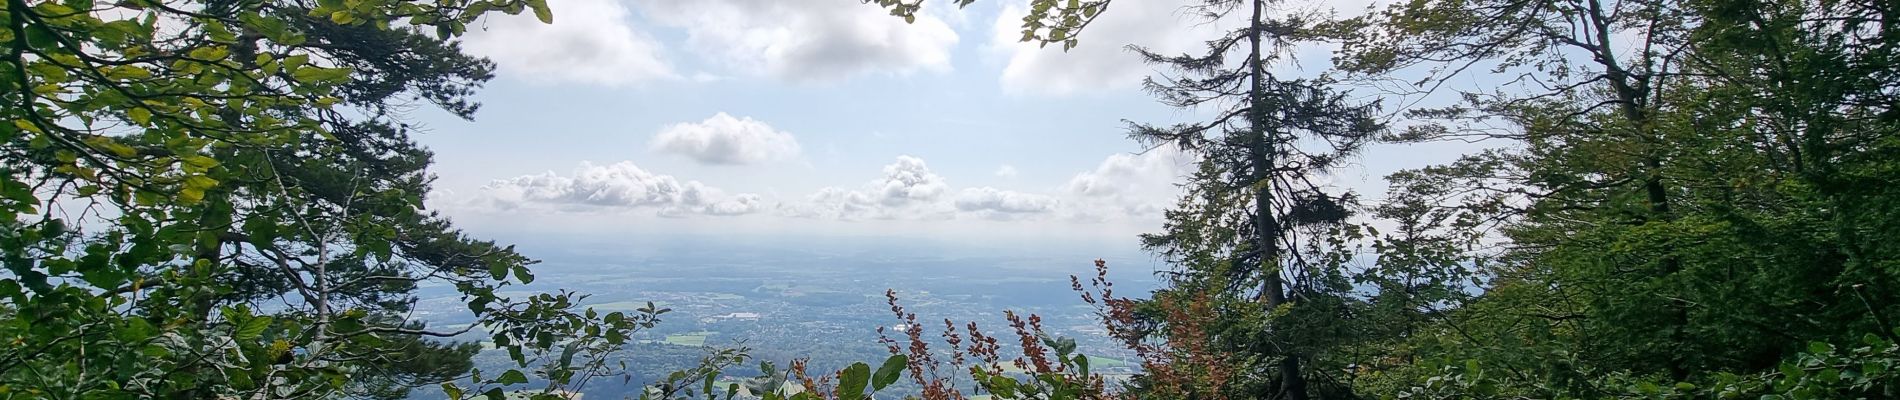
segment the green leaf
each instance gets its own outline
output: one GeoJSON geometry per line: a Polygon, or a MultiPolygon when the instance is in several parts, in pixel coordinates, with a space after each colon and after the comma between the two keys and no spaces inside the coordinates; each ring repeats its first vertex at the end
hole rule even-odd
{"type": "Polygon", "coordinates": [[[204,47],[199,47],[191,50],[188,54],[191,58],[202,61],[213,62],[222,61],[228,56],[229,52],[227,48],[223,46],[208,46],[204,47]]]}
{"type": "Polygon", "coordinates": [[[204,189],[208,189],[217,187],[219,182],[217,180],[201,175],[195,175],[186,178],[184,182],[185,187],[189,188],[204,189]]]}
{"type": "Polygon", "coordinates": [[[841,371],[837,395],[838,400],[859,400],[863,398],[864,392],[870,380],[870,367],[866,363],[858,362],[841,371]]]}
{"type": "Polygon", "coordinates": [[[245,340],[250,340],[258,338],[269,326],[272,321],[270,317],[255,317],[247,320],[237,327],[233,335],[236,339],[245,340]]]}
{"type": "Polygon", "coordinates": [[[998,398],[1009,399],[1016,398],[1017,387],[1017,383],[1014,379],[1001,375],[991,375],[984,386],[993,394],[998,398]]]}
{"type": "Polygon", "coordinates": [[[328,68],[309,66],[298,68],[292,73],[292,77],[299,82],[308,84],[323,83],[338,83],[348,80],[352,70],[349,68],[328,68]]]}
{"type": "Polygon", "coordinates": [[[898,354],[890,357],[880,366],[873,376],[872,381],[872,390],[877,391],[882,389],[897,381],[900,377],[902,373],[908,365],[908,357],[902,354],[898,354]]]}
{"type": "Polygon", "coordinates": [[[493,262],[489,267],[489,271],[493,279],[498,281],[505,279],[511,266],[507,263],[501,262],[493,262]]]}
{"type": "Polygon", "coordinates": [[[547,3],[547,0],[526,0],[527,4],[538,20],[545,24],[553,24],[553,15],[547,3]]]}
{"type": "Polygon", "coordinates": [[[573,356],[575,355],[581,342],[579,341],[573,341],[564,346],[559,358],[559,362],[558,366],[565,368],[572,365],[573,356]]]}
{"type": "Polygon", "coordinates": [[[178,191],[178,196],[181,201],[186,204],[195,204],[201,202],[204,197],[204,190],[195,188],[185,188],[178,191]]]}
{"type": "Polygon", "coordinates": [[[140,125],[148,125],[152,117],[151,111],[142,107],[137,107],[127,111],[128,117],[134,122],[140,125]]]}
{"type": "Polygon", "coordinates": [[[118,141],[110,137],[104,136],[91,136],[84,139],[83,141],[91,146],[111,153],[121,158],[129,158],[137,155],[137,150],[118,141]]]}
{"type": "Polygon", "coordinates": [[[152,72],[142,67],[131,65],[110,68],[107,77],[114,80],[124,80],[147,79],[153,77],[152,72]]]}
{"type": "Polygon", "coordinates": [[[524,374],[518,370],[510,369],[497,378],[496,383],[503,385],[507,385],[527,383],[529,381],[524,374]]]}
{"type": "Polygon", "coordinates": [[[194,154],[192,155],[187,155],[181,158],[181,161],[188,165],[202,169],[208,169],[218,166],[219,162],[213,158],[194,154]]]}
{"type": "Polygon", "coordinates": [[[127,342],[140,342],[152,337],[157,333],[156,328],[144,318],[131,318],[126,327],[116,332],[118,339],[127,342]]]}
{"type": "Polygon", "coordinates": [[[295,71],[300,69],[308,63],[309,55],[305,54],[296,54],[286,57],[282,60],[283,68],[290,71],[295,71]]]}
{"type": "Polygon", "coordinates": [[[521,283],[526,284],[532,283],[535,279],[526,265],[516,265],[512,267],[512,269],[515,276],[521,283]]]}
{"type": "Polygon", "coordinates": [[[463,393],[460,387],[451,382],[445,382],[440,385],[446,396],[451,400],[458,400],[462,399],[462,395],[463,393]]]}

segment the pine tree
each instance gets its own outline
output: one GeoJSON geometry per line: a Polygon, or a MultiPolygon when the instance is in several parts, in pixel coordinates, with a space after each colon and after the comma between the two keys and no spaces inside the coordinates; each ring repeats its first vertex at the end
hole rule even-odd
{"type": "Polygon", "coordinates": [[[1188,7],[1211,22],[1237,12],[1248,24],[1207,43],[1205,54],[1167,55],[1136,49],[1148,62],[1173,70],[1145,85],[1164,103],[1179,108],[1213,107],[1219,110],[1214,120],[1169,126],[1133,124],[1129,136],[1147,144],[1175,146],[1200,156],[1200,168],[1188,180],[1184,199],[1168,213],[1164,232],[1143,236],[1144,245],[1178,264],[1170,290],[1205,290],[1247,300],[1226,305],[1253,310],[1234,313],[1221,341],[1253,357],[1255,364],[1240,381],[1250,397],[1308,399],[1316,391],[1307,382],[1320,374],[1302,365],[1333,343],[1322,331],[1332,328],[1324,321],[1340,316],[1347,302],[1345,272],[1337,261],[1321,259],[1303,249],[1345,224],[1355,206],[1355,195],[1332,190],[1315,179],[1338,167],[1368,143],[1383,127],[1373,119],[1374,104],[1355,104],[1322,79],[1284,79],[1269,71],[1275,63],[1284,62],[1291,47],[1313,39],[1311,16],[1275,14],[1271,1],[1203,1],[1188,7]]]}

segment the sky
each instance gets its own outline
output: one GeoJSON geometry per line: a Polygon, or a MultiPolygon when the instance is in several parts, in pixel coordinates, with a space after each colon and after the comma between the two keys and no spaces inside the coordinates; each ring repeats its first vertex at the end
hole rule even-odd
{"type": "MultiPolygon", "coordinates": [[[[437,181],[429,205],[477,233],[596,235],[668,233],[823,236],[905,236],[999,241],[1080,239],[1135,243],[1134,235],[1157,230],[1193,157],[1169,148],[1148,149],[1125,137],[1126,121],[1161,124],[1194,120],[1210,110],[1179,110],[1157,103],[1139,88],[1143,78],[1157,72],[1124,48],[1132,43],[1164,52],[1195,51],[1222,27],[1184,16],[1175,0],[1119,0],[1067,51],[1017,42],[1025,0],[980,0],[961,11],[934,0],[911,25],[857,0],[553,0],[554,24],[545,25],[528,16],[495,16],[472,26],[463,47],[498,64],[497,77],[475,96],[483,106],[472,122],[421,106],[410,115],[425,128],[418,140],[435,151],[437,181]]],[[[1447,160],[1460,149],[1375,147],[1329,180],[1375,199],[1383,196],[1382,175],[1447,160]]],[[[1302,61],[1327,60],[1324,48],[1301,50],[1302,61]]]]}

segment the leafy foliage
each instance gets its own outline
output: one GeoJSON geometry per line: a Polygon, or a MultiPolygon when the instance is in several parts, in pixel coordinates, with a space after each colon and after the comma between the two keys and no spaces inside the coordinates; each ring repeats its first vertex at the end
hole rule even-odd
{"type": "MultiPolygon", "coordinates": [[[[553,390],[608,372],[603,355],[618,349],[632,331],[651,326],[663,310],[602,315],[575,309],[578,294],[559,293],[512,299],[497,294],[500,287],[531,282],[530,260],[507,247],[467,237],[423,206],[430,153],[407,138],[410,128],[394,113],[409,99],[428,101],[467,119],[478,107],[465,98],[491,76],[491,63],[461,53],[453,39],[490,10],[552,18],[544,0],[408,1],[51,1],[10,0],[0,24],[5,51],[0,73],[0,238],[0,342],[0,391],[38,398],[401,398],[413,387],[466,378],[498,395],[500,386],[528,383],[528,367],[553,390]],[[479,321],[461,330],[436,330],[408,319],[420,284],[456,287],[479,321]],[[436,340],[481,328],[524,369],[493,372],[472,371],[469,359],[479,347],[436,340]]],[[[457,399],[466,393],[453,384],[444,386],[457,399]]]]}
{"type": "MultiPolygon", "coordinates": [[[[1108,8],[1113,0],[1029,0],[1027,13],[1021,20],[1021,42],[1034,42],[1044,46],[1054,43],[1061,43],[1065,51],[1078,45],[1080,33],[1108,8]]],[[[873,3],[890,11],[891,15],[903,18],[908,22],[914,22],[917,13],[921,11],[925,0],[861,0],[867,3],[873,3]]],[[[959,9],[972,4],[976,0],[952,0],[959,9]]]]}
{"type": "MultiPolygon", "coordinates": [[[[1253,14],[1250,26],[1210,41],[1207,55],[1141,55],[1171,70],[1148,86],[1167,105],[1218,109],[1213,122],[1133,130],[1144,143],[1172,143],[1204,157],[1163,232],[1143,239],[1175,265],[1170,287],[1115,314],[1111,331],[1193,370],[1178,373],[1157,362],[1135,386],[1142,396],[1300,398],[1299,381],[1311,378],[1320,397],[1547,398],[1873,398],[1893,396],[1888,349],[1896,310],[1896,165],[1896,28],[1889,3],[1793,0],[1421,0],[1392,3],[1361,17],[1333,20],[1311,13],[1253,14]],[[1306,182],[1375,137],[1397,143],[1448,141],[1488,142],[1453,163],[1394,173],[1386,201],[1367,208],[1306,182]],[[1329,80],[1281,82],[1260,69],[1292,45],[1316,40],[1340,42],[1329,80]],[[1450,97],[1452,103],[1401,109],[1393,121],[1378,120],[1326,89],[1344,83],[1382,87],[1387,98],[1450,97]],[[1487,82],[1486,87],[1448,94],[1453,80],[1487,82]],[[1376,223],[1356,225],[1353,211],[1368,211],[1376,223]],[[1825,343],[1864,343],[1847,351],[1825,343]]],[[[1197,14],[1232,19],[1240,1],[1185,1],[1197,14]]],[[[1055,4],[1026,18],[1025,40],[1043,40],[1036,21],[1069,12],[1055,4]]]]}
{"type": "Polygon", "coordinates": [[[1892,171],[1893,95],[1879,79],[1893,75],[1891,14],[1872,6],[1792,1],[1657,1],[1633,2],[1409,2],[1339,25],[1350,37],[1338,67],[1371,78],[1422,70],[1424,88],[1483,64],[1532,84],[1464,95],[1464,104],[1410,113],[1426,122],[1398,136],[1403,140],[1483,139],[1507,142],[1500,149],[1468,155],[1454,164],[1394,174],[1393,185],[1434,196],[1442,213],[1471,216],[1455,225],[1475,230],[1497,229],[1507,244],[1489,258],[1482,295],[1454,312],[1437,333],[1411,341],[1426,361],[1375,379],[1403,380],[1439,375],[1438,385],[1517,396],[1587,398],[1637,395],[1624,387],[1649,382],[1683,382],[1696,397],[1751,393],[1822,398],[1884,391],[1843,392],[1824,389],[1710,389],[1775,381],[1762,374],[1786,373],[1784,365],[1811,367],[1828,353],[1807,343],[1855,341],[1862,332],[1890,332],[1894,310],[1891,240],[1865,241],[1885,235],[1894,175],[1868,176],[1865,171],[1892,171]]]}

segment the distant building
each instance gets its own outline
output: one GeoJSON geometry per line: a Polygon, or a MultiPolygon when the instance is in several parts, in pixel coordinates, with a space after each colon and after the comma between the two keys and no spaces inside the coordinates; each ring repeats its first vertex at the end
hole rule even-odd
{"type": "Polygon", "coordinates": [[[748,321],[756,321],[761,318],[761,314],[752,312],[734,312],[700,319],[704,323],[710,323],[725,320],[748,321]]]}

